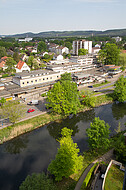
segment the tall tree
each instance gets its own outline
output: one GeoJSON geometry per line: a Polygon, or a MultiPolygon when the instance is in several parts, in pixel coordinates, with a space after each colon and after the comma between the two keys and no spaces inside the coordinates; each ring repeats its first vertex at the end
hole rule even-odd
{"type": "Polygon", "coordinates": [[[47,50],[47,46],[44,41],[40,41],[38,44],[38,50],[39,52],[46,51],[47,50]]]}
{"type": "Polygon", "coordinates": [[[77,111],[80,106],[79,96],[79,92],[77,90],[77,85],[74,83],[68,80],[67,80],[60,83],[60,82],[55,83],[52,89],[48,91],[47,96],[47,103],[48,101],[47,108],[52,106],[52,111],[55,111],[53,112],[61,114],[65,115],[72,114],[70,113],[76,114],[77,111]]]}
{"type": "Polygon", "coordinates": [[[101,149],[107,149],[109,145],[110,141],[109,139],[109,135],[110,131],[109,130],[110,126],[107,124],[106,124],[104,120],[100,120],[98,116],[98,119],[96,116],[94,120],[90,125],[90,126],[91,127],[86,130],[88,138],[88,142],[91,149],[95,149],[95,150],[103,148],[101,149]]]}
{"type": "Polygon", "coordinates": [[[34,61],[34,56],[29,56],[27,64],[31,67],[32,70],[32,68],[34,63],[33,59],[34,61]]]}
{"type": "Polygon", "coordinates": [[[58,181],[62,180],[63,177],[65,177],[67,178],[74,173],[78,173],[78,171],[82,169],[83,165],[83,157],[80,155],[79,157],[79,148],[78,148],[76,143],[74,143],[71,137],[72,135],[73,130],[67,129],[66,127],[64,128],[63,128],[61,133],[62,137],[61,138],[59,141],[60,145],[60,149],[59,147],[58,152],[55,158],[56,159],[52,161],[49,166],[48,169],[51,173],[52,174],[55,176],[55,180],[58,181]]]}
{"type": "Polygon", "coordinates": [[[18,101],[7,101],[2,107],[2,114],[4,118],[9,118],[9,121],[14,124],[16,122],[22,117],[23,117],[23,116],[25,113],[26,112],[25,105],[20,104],[18,101]]]}
{"type": "Polygon", "coordinates": [[[1,47],[0,45],[0,58],[7,55],[5,47],[1,47]]]}
{"type": "Polygon", "coordinates": [[[9,73],[15,73],[16,69],[15,71],[15,66],[17,63],[16,62],[13,58],[9,57],[8,59],[7,57],[6,63],[7,69],[5,70],[9,73]]]}
{"type": "Polygon", "coordinates": [[[118,65],[118,63],[120,51],[117,46],[116,44],[109,43],[105,44],[105,45],[101,51],[100,49],[99,56],[99,60],[102,60],[104,65],[104,63],[107,65],[118,65]]]}
{"type": "Polygon", "coordinates": [[[16,51],[13,55],[13,59],[18,63],[20,59],[19,53],[17,52],[16,51]]]}
{"type": "Polygon", "coordinates": [[[72,43],[70,42],[65,42],[65,46],[70,50],[72,49],[72,43]]]}
{"type": "Polygon", "coordinates": [[[120,102],[124,102],[126,99],[126,78],[124,78],[123,74],[122,77],[121,75],[117,81],[116,80],[114,92],[115,99],[119,101],[120,102]]]}

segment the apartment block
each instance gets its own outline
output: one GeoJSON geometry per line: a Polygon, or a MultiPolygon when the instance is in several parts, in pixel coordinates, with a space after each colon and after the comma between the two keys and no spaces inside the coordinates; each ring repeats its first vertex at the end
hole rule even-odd
{"type": "Polygon", "coordinates": [[[92,52],[92,41],[80,40],[76,41],[73,41],[73,53],[74,55],[78,55],[78,50],[81,49],[87,49],[89,54],[93,53],[92,52]]]}

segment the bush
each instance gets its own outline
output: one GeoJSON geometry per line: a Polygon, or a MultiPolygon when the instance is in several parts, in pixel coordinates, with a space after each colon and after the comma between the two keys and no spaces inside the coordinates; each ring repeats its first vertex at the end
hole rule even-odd
{"type": "Polygon", "coordinates": [[[28,175],[23,183],[20,185],[19,190],[55,190],[57,189],[55,185],[54,185],[52,180],[48,178],[49,177],[44,174],[45,173],[40,174],[36,174],[34,173],[30,176],[28,175]]]}
{"type": "Polygon", "coordinates": [[[2,78],[8,77],[10,75],[6,74],[4,74],[3,73],[2,78]]]}
{"type": "Polygon", "coordinates": [[[92,174],[94,170],[98,164],[99,163],[95,163],[88,173],[84,181],[83,182],[82,187],[81,185],[81,190],[85,189],[87,186],[91,178],[92,174]]]}

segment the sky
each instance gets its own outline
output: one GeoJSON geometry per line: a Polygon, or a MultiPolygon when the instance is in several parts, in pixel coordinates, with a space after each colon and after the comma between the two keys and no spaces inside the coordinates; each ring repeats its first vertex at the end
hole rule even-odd
{"type": "Polygon", "coordinates": [[[56,31],[91,30],[100,30],[119,29],[126,28],[126,0],[0,0],[0,35],[17,34],[21,33],[30,32],[36,33],[50,31],[56,31]]]}

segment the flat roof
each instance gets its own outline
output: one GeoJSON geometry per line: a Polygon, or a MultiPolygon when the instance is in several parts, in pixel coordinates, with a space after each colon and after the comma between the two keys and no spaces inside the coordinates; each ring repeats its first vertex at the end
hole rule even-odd
{"type": "Polygon", "coordinates": [[[26,71],[27,72],[16,73],[14,77],[16,77],[17,79],[17,77],[21,78],[26,77],[32,77],[30,76],[34,77],[31,75],[35,75],[36,78],[36,75],[40,74],[44,75],[43,74],[47,75],[45,74],[49,75],[50,74],[55,74],[59,72],[57,72],[51,71],[47,69],[45,70],[37,70],[28,72],[26,71]]]}

